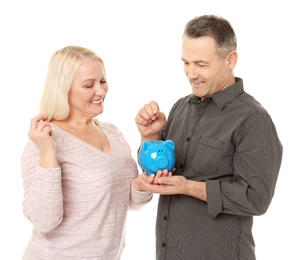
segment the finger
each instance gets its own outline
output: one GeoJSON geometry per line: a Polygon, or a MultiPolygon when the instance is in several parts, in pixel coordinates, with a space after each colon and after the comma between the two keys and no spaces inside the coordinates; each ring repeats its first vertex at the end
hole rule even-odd
{"type": "Polygon", "coordinates": [[[42,133],[47,134],[51,136],[52,134],[52,129],[50,125],[46,125],[41,131],[42,133]]]}
{"type": "Polygon", "coordinates": [[[144,107],[140,109],[138,115],[136,117],[136,123],[140,125],[144,125],[145,126],[149,124],[153,121],[151,117],[151,114],[150,116],[148,111],[145,107],[144,105],[144,107]]]}
{"type": "Polygon", "coordinates": [[[150,183],[142,179],[140,179],[140,183],[142,187],[142,189],[148,192],[156,193],[160,193],[162,192],[161,185],[153,184],[155,183],[150,183]]]}
{"type": "Polygon", "coordinates": [[[158,180],[158,184],[171,185],[175,185],[174,180],[173,182],[173,178],[170,177],[172,176],[166,177],[162,176],[164,177],[160,177],[158,180]]]}
{"type": "Polygon", "coordinates": [[[147,182],[153,182],[155,176],[156,175],[152,174],[149,176],[145,173],[147,172],[145,172],[141,173],[138,177],[138,179],[141,179],[146,181],[147,182]]]}
{"type": "Polygon", "coordinates": [[[48,121],[44,121],[43,119],[41,120],[37,123],[37,130],[41,132],[44,132],[42,131],[46,132],[46,128],[48,129],[48,133],[50,132],[51,128],[51,126],[49,122],[48,121]]]}
{"type": "Polygon", "coordinates": [[[159,113],[159,109],[158,104],[154,101],[152,101],[148,104],[144,105],[143,109],[149,117],[150,118],[152,119],[150,120],[155,120],[157,117],[159,113]]]}
{"type": "Polygon", "coordinates": [[[161,176],[162,178],[163,171],[159,170],[160,171],[157,171],[156,175],[155,173],[154,183],[157,184],[158,182],[158,180],[161,176]]]}
{"type": "Polygon", "coordinates": [[[153,106],[153,101],[152,103],[144,105],[144,107],[143,107],[145,112],[146,112],[148,116],[152,121],[156,119],[157,109],[155,105],[155,102],[153,106]]]}
{"type": "Polygon", "coordinates": [[[46,113],[41,113],[43,114],[40,114],[36,116],[31,119],[31,123],[30,127],[33,129],[35,129],[37,127],[38,123],[42,121],[43,119],[43,121],[48,119],[48,115],[47,117],[46,113]]]}
{"type": "Polygon", "coordinates": [[[149,104],[151,108],[152,112],[155,116],[155,118],[159,115],[160,109],[159,111],[159,107],[157,103],[158,102],[153,101],[152,100],[149,104]]]}
{"type": "Polygon", "coordinates": [[[148,179],[147,181],[150,183],[154,183],[153,182],[155,178],[155,174],[151,174],[148,179]]]}
{"type": "Polygon", "coordinates": [[[168,170],[164,169],[162,173],[162,176],[167,176],[165,177],[169,176],[169,174],[168,170]]]}
{"type": "Polygon", "coordinates": [[[143,179],[147,178],[147,175],[145,171],[143,171],[140,175],[139,173],[139,177],[143,178],[143,179]]]}

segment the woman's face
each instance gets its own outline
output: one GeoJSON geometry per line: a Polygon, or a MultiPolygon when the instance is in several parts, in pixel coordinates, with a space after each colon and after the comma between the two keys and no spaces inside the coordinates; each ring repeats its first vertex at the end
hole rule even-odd
{"type": "Polygon", "coordinates": [[[70,108],[70,116],[86,118],[86,119],[93,118],[102,113],[103,111],[104,100],[108,90],[108,85],[106,81],[105,72],[103,65],[100,61],[84,61],[80,66],[73,80],[68,96],[70,108]]]}

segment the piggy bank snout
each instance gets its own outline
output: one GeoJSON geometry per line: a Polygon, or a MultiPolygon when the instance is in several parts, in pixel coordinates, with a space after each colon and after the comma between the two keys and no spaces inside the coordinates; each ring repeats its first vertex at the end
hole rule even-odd
{"type": "Polygon", "coordinates": [[[158,169],[162,169],[167,167],[169,163],[169,161],[167,157],[163,156],[158,156],[155,160],[155,165],[158,169]]]}

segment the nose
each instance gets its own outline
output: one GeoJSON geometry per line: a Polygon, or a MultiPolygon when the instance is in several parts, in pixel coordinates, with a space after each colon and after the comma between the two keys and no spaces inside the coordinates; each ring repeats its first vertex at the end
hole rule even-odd
{"type": "Polygon", "coordinates": [[[196,69],[196,67],[191,65],[186,65],[188,66],[185,66],[184,70],[185,74],[189,79],[193,79],[198,77],[197,67],[196,69]]]}
{"type": "Polygon", "coordinates": [[[108,90],[108,86],[107,83],[102,84],[98,83],[97,85],[96,83],[95,90],[95,94],[99,96],[105,96],[108,90]]]}

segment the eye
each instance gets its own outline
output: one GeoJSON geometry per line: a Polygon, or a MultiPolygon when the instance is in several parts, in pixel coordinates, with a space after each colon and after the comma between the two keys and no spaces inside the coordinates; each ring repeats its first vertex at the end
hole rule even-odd
{"type": "Polygon", "coordinates": [[[103,79],[100,81],[100,85],[101,83],[102,85],[107,83],[106,80],[107,79],[103,79]]]}
{"type": "Polygon", "coordinates": [[[199,66],[197,67],[204,68],[208,68],[208,64],[200,63],[196,64],[199,66]]]}
{"type": "Polygon", "coordinates": [[[83,87],[88,88],[93,88],[94,86],[94,84],[90,84],[92,85],[86,85],[83,87]]]}

